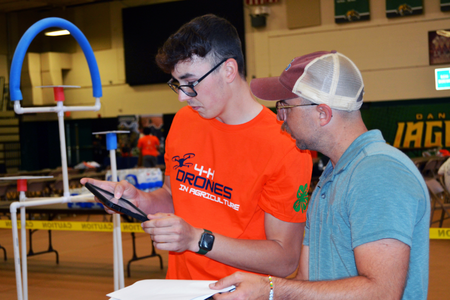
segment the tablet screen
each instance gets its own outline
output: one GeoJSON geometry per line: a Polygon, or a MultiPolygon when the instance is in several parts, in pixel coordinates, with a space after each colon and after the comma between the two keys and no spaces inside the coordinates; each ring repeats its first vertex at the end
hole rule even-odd
{"type": "Polygon", "coordinates": [[[144,212],[143,212],[132,203],[128,200],[123,198],[118,199],[118,203],[114,203],[112,200],[114,197],[113,193],[109,192],[89,183],[85,183],[85,187],[98,198],[101,203],[112,210],[121,213],[125,214],[138,220],[144,222],[149,220],[144,212]]]}

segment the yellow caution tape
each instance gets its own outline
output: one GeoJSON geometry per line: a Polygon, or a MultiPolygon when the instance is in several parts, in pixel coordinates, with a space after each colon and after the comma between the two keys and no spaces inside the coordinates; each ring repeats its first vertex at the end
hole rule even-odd
{"type": "Polygon", "coordinates": [[[430,228],[430,239],[450,239],[450,228],[430,228]]]}
{"type": "MultiPolygon", "coordinates": [[[[73,231],[86,231],[109,232],[113,231],[113,222],[98,222],[58,221],[32,221],[26,220],[26,229],[52,230],[73,231]]],[[[121,223],[121,232],[144,232],[141,227],[141,223],[121,223]]],[[[9,220],[0,220],[0,228],[11,229],[12,227],[12,222],[9,220]]],[[[18,228],[22,228],[19,220],[18,223],[18,228]]]]}
{"type": "MultiPolygon", "coordinates": [[[[73,231],[85,231],[108,232],[113,232],[113,222],[94,222],[62,221],[32,221],[26,220],[26,228],[29,229],[50,230],[73,231]]],[[[450,228],[430,228],[430,239],[450,239],[450,228]]],[[[121,232],[144,232],[141,226],[141,223],[121,223],[121,232]]],[[[9,220],[0,220],[0,229],[12,229],[12,222],[9,220]]],[[[18,228],[22,228],[19,220],[18,223],[18,228]]]]}

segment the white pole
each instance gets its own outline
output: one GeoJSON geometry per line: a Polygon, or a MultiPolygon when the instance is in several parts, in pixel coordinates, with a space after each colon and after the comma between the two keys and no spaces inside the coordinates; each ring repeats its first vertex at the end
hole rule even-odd
{"type": "Polygon", "coordinates": [[[57,101],[57,105],[59,109],[58,114],[59,135],[60,139],[61,161],[62,166],[63,186],[64,196],[66,197],[70,196],[69,190],[68,179],[68,170],[67,165],[66,146],[65,136],[64,125],[64,111],[63,102],[61,101],[57,101]]]}
{"type": "Polygon", "coordinates": [[[21,271],[20,264],[20,260],[19,243],[18,234],[17,221],[16,208],[13,203],[10,207],[11,216],[12,228],[13,242],[14,254],[15,270],[16,280],[16,284],[18,300],[23,300],[22,287],[21,271]]]}
{"type": "Polygon", "coordinates": [[[119,270],[119,288],[121,289],[125,287],[124,282],[124,273],[123,256],[122,239],[121,230],[121,226],[120,215],[117,215],[118,222],[117,239],[118,256],[119,270]]]}
{"type": "MultiPolygon", "coordinates": [[[[118,267],[119,269],[118,253],[118,249],[116,240],[117,238],[116,232],[117,230],[117,214],[113,214],[112,218],[113,220],[113,258],[114,280],[114,289],[116,292],[119,288],[119,274],[118,267]]],[[[116,162],[115,149],[111,149],[110,152],[111,170],[112,178],[112,182],[117,182],[116,162]]]]}
{"type": "MultiPolygon", "coordinates": [[[[113,214],[113,244],[114,266],[114,286],[115,290],[119,289],[124,288],[124,281],[123,258],[122,244],[121,229],[121,222],[119,214],[113,214]]],[[[117,183],[117,176],[116,153],[116,149],[111,149],[110,151],[111,169],[112,181],[117,183]]]]}
{"type": "MultiPolygon", "coordinates": [[[[17,114],[36,113],[54,112],[58,112],[58,108],[56,107],[38,107],[22,108],[20,104],[21,100],[17,100],[15,101],[14,102],[14,110],[17,114]]],[[[101,107],[100,98],[96,98],[95,97],[96,101],[94,106],[82,106],[84,107],[77,106],[73,106],[65,107],[65,111],[96,111],[100,110],[101,107]]]]}
{"type": "MultiPolygon", "coordinates": [[[[20,209],[21,225],[21,237],[22,259],[22,267],[23,289],[23,296],[24,300],[28,300],[28,292],[27,271],[27,253],[26,232],[26,216],[25,207],[21,207],[20,209]]],[[[26,196],[24,191],[20,191],[20,195],[19,198],[20,202],[22,202],[26,200],[26,196]]]]}

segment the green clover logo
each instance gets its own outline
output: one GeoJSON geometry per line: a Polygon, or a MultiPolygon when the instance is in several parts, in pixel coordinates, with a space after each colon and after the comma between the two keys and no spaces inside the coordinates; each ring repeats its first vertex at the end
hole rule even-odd
{"type": "Polygon", "coordinates": [[[309,202],[308,193],[308,184],[303,185],[305,186],[300,186],[297,193],[297,201],[295,202],[293,207],[296,212],[299,212],[301,208],[303,214],[306,210],[309,202]]]}

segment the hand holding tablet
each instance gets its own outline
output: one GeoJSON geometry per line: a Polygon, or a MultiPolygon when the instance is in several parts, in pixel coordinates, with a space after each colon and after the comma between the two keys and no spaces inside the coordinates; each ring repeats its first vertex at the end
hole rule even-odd
{"type": "Polygon", "coordinates": [[[100,202],[108,208],[118,213],[125,214],[138,220],[142,222],[148,221],[147,215],[128,200],[123,198],[119,198],[117,203],[113,203],[112,199],[114,199],[114,194],[108,191],[102,189],[90,183],[86,182],[85,187],[93,194],[97,197],[100,202]]]}

